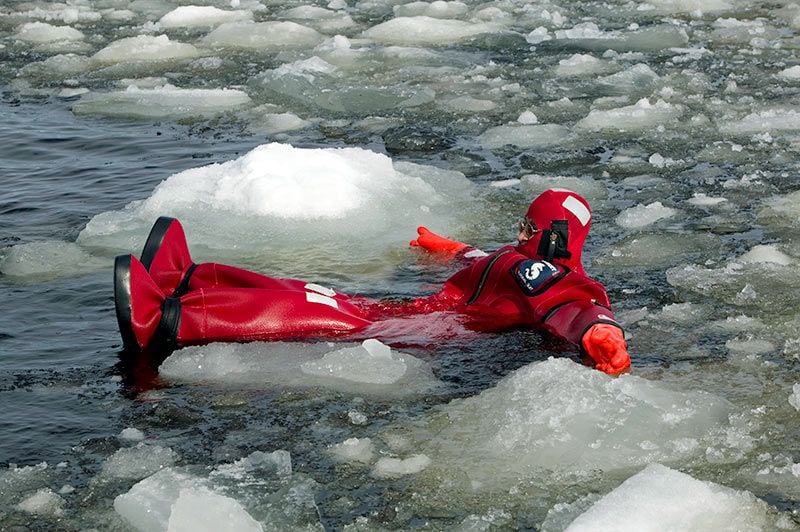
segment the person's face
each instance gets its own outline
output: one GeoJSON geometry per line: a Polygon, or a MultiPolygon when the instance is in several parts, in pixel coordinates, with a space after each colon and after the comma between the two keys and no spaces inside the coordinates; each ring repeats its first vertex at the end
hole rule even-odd
{"type": "Polygon", "coordinates": [[[529,240],[539,231],[535,224],[527,217],[523,217],[518,223],[518,231],[519,231],[517,239],[520,244],[524,244],[529,240]]]}

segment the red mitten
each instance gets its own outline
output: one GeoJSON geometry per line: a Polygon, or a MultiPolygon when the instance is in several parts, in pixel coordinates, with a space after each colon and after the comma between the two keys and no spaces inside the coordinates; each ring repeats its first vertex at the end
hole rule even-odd
{"type": "Polygon", "coordinates": [[[584,334],[581,342],[585,351],[594,362],[596,369],[615,376],[630,370],[630,357],[627,351],[627,347],[622,330],[618,327],[605,323],[599,323],[594,325],[584,334]]]}
{"type": "Polygon", "coordinates": [[[430,252],[437,253],[443,253],[453,255],[468,247],[467,244],[446,238],[432,232],[422,225],[417,229],[418,235],[417,239],[411,240],[409,244],[413,247],[420,247],[430,252]]]}

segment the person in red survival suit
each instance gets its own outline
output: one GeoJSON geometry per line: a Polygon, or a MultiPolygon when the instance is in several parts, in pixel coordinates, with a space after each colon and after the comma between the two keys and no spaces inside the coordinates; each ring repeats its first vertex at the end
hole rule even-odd
{"type": "Polygon", "coordinates": [[[517,327],[543,329],[577,346],[587,364],[613,376],[630,370],[630,359],[621,326],[616,321],[604,286],[586,275],[580,257],[591,223],[591,211],[584,197],[567,190],[549,189],[534,199],[520,223],[517,246],[508,245],[490,254],[436,234],[421,226],[411,246],[454,259],[471,260],[470,264],[451,276],[437,294],[405,301],[378,300],[340,293],[304,280],[275,278],[223,264],[192,262],[181,224],[173,218],[161,217],[152,228],[139,261],[130,254],[115,259],[115,307],[125,349],[171,350],[175,347],[225,341],[286,340],[316,338],[358,339],[360,333],[380,338],[385,324],[400,318],[443,311],[461,317],[470,330],[493,331],[517,327]]]}

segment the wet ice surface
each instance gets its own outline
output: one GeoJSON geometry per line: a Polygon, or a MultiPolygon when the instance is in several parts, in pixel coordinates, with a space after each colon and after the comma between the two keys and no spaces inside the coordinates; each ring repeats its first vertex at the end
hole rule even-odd
{"type": "Polygon", "coordinates": [[[774,530],[797,528],[799,460],[796,448],[800,387],[795,371],[800,351],[797,155],[800,148],[796,5],[717,0],[628,3],[331,1],[312,5],[301,2],[2,2],[0,26],[4,167],[0,213],[0,393],[7,411],[1,426],[0,527],[169,530],[232,527],[239,530],[428,528],[443,529],[645,530],[649,528],[774,530]],[[587,251],[588,270],[607,285],[633,352],[634,374],[615,380],[577,365],[574,354],[529,332],[471,338],[454,329],[451,341],[409,350],[369,344],[221,344],[181,350],[165,361],[159,375],[115,366],[119,344],[110,296],[110,265],[115,253],[139,252],[151,222],[162,213],[182,218],[196,259],[228,262],[376,296],[398,297],[430,292],[449,270],[406,249],[418,223],[490,250],[512,239],[512,226],[532,196],[548,187],[572,188],[590,199],[596,218],[587,251]]]}

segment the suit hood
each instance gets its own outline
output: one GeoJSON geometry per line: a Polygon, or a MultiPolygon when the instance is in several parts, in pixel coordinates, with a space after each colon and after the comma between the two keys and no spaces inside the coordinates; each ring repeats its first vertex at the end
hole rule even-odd
{"type": "Polygon", "coordinates": [[[526,215],[536,226],[539,231],[528,241],[516,246],[518,252],[533,259],[547,260],[556,264],[560,264],[580,273],[585,274],[581,258],[582,251],[591,225],[591,212],[588,202],[577,193],[564,189],[549,189],[542,193],[531,202],[526,215]]]}

